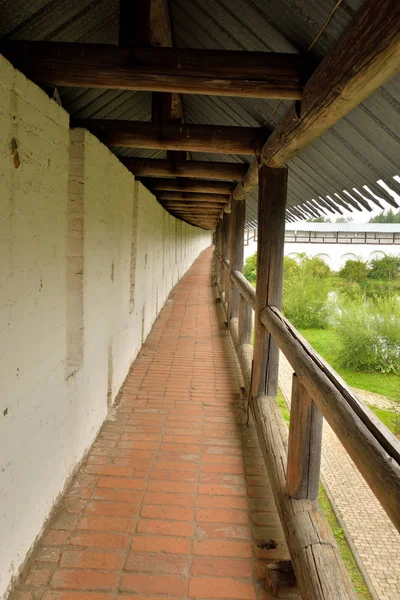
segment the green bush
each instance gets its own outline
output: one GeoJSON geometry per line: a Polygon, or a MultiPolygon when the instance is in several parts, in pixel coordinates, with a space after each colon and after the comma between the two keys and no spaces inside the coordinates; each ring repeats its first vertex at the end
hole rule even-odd
{"type": "Polygon", "coordinates": [[[296,328],[318,328],[323,329],[328,326],[330,309],[327,302],[328,297],[329,285],[326,279],[320,278],[315,278],[301,271],[300,274],[289,278],[284,278],[283,291],[283,311],[285,315],[293,324],[296,328]]]}
{"type": "Polygon", "coordinates": [[[310,257],[303,253],[299,255],[299,265],[301,274],[305,276],[315,277],[320,278],[325,278],[329,276],[331,272],[330,267],[326,264],[324,260],[317,256],[313,257],[310,257]]]}
{"type": "Polygon", "coordinates": [[[300,270],[300,267],[298,263],[294,258],[285,255],[284,260],[284,265],[283,269],[284,275],[285,278],[294,276],[299,274],[300,270]]]}
{"type": "Polygon", "coordinates": [[[394,279],[400,275],[400,257],[390,256],[383,256],[385,257],[373,259],[370,264],[370,271],[368,275],[369,278],[379,280],[386,281],[390,281],[394,279]]]}
{"type": "Polygon", "coordinates": [[[366,279],[368,275],[368,268],[367,263],[360,259],[355,260],[347,260],[344,266],[339,273],[341,277],[345,279],[350,282],[360,282],[366,279]]]}
{"type": "Polygon", "coordinates": [[[377,297],[369,300],[360,294],[357,298],[344,300],[336,314],[336,329],[340,341],[339,361],[342,367],[356,371],[388,373],[400,374],[400,303],[396,295],[389,295],[385,297],[377,297]]]}
{"type": "Polygon", "coordinates": [[[247,258],[244,264],[243,273],[247,280],[255,286],[256,284],[257,257],[257,252],[247,258]]]}

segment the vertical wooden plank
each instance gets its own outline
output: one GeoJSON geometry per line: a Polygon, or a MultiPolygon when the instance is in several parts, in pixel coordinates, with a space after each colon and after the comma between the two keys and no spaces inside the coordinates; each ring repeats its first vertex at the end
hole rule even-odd
{"type": "Polygon", "coordinates": [[[252,309],[243,297],[239,293],[238,308],[238,314],[239,318],[238,327],[238,341],[239,345],[246,344],[251,344],[252,340],[252,309]]]}
{"type": "Polygon", "coordinates": [[[289,437],[286,490],[293,498],[316,500],[318,496],[321,456],[323,419],[322,414],[294,372],[292,383],[292,390],[289,437]]]}
{"type": "Polygon", "coordinates": [[[287,181],[288,173],[287,168],[278,169],[262,166],[259,171],[259,183],[257,265],[257,278],[254,335],[254,360],[252,393],[253,397],[264,396],[276,396],[278,384],[279,349],[269,333],[263,325],[260,318],[260,313],[266,306],[270,305],[282,308],[283,260],[285,225],[285,214],[287,195],[287,181]]]}
{"type": "MultiPolygon", "coordinates": [[[[229,244],[231,215],[224,212],[223,222],[224,226],[223,227],[224,234],[223,239],[223,256],[224,262],[227,258],[229,261],[229,244]]],[[[224,299],[227,319],[229,319],[229,309],[231,302],[231,294],[230,275],[224,264],[223,269],[224,291],[224,299]]]]}
{"type": "Polygon", "coordinates": [[[222,292],[221,271],[221,263],[218,257],[222,255],[222,224],[221,220],[218,220],[216,228],[216,255],[217,253],[216,262],[216,272],[217,280],[222,292]]]}
{"type": "Polygon", "coordinates": [[[231,302],[229,319],[238,317],[238,307],[239,295],[238,291],[232,283],[230,276],[231,272],[235,270],[242,272],[243,270],[244,244],[245,203],[245,201],[239,202],[235,200],[232,203],[232,207],[230,217],[229,255],[230,266],[229,273],[229,283],[231,290],[231,302]]]}

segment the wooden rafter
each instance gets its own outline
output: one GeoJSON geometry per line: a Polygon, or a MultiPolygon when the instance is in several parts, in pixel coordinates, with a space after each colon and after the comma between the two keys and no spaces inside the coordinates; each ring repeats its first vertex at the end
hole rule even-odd
{"type": "Polygon", "coordinates": [[[120,161],[135,175],[139,177],[179,177],[199,179],[208,179],[228,181],[240,181],[246,173],[246,165],[242,163],[194,161],[189,162],[160,159],[148,159],[120,157],[120,161]]]}
{"type": "Polygon", "coordinates": [[[145,178],[140,178],[140,181],[147,187],[154,192],[169,191],[191,192],[200,193],[210,193],[230,196],[235,183],[229,183],[222,181],[209,181],[198,179],[167,179],[145,178]]]}
{"type": "Polygon", "coordinates": [[[309,59],[295,54],[277,54],[273,53],[164,48],[125,48],[108,45],[49,42],[22,42],[8,41],[1,44],[0,49],[10,61],[36,82],[60,86],[87,87],[144,91],[264,98],[298,99],[302,97],[302,86],[305,73],[309,72],[309,59]]]}
{"type": "Polygon", "coordinates": [[[263,128],[240,127],[204,125],[182,125],[173,123],[157,124],[139,121],[108,120],[94,119],[72,120],[72,126],[85,128],[92,132],[107,145],[114,146],[171,150],[181,150],[227,154],[241,154],[256,155],[260,152],[268,132],[263,128]]]}
{"type": "MultiPolygon", "coordinates": [[[[400,4],[391,0],[366,0],[348,28],[334,47],[322,61],[305,85],[302,101],[292,104],[264,145],[261,155],[261,163],[270,166],[278,168],[283,166],[317,138],[325,131],[348,113],[398,72],[400,68],[400,4]]],[[[254,160],[242,182],[234,191],[233,198],[241,200],[258,185],[258,162],[254,160]]]]}
{"type": "Polygon", "coordinates": [[[229,201],[229,195],[212,194],[191,192],[187,193],[183,192],[158,192],[157,195],[158,199],[168,201],[166,200],[192,201],[211,202],[221,203],[223,204],[229,201]]]}

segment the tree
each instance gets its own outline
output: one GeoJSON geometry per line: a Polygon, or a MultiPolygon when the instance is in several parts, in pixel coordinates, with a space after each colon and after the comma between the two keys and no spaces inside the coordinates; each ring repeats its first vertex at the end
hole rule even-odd
{"type": "Polygon", "coordinates": [[[383,211],[376,216],[371,218],[368,223],[400,223],[400,211],[395,212],[391,209],[390,208],[387,212],[383,211]]]}
{"type": "Polygon", "coordinates": [[[308,220],[305,222],[320,223],[331,223],[331,221],[329,218],[322,216],[319,217],[306,219],[308,220]]]}
{"type": "Polygon", "coordinates": [[[368,277],[372,279],[376,279],[386,281],[390,281],[394,279],[400,275],[400,256],[385,256],[381,258],[376,258],[372,260],[370,264],[371,268],[368,277]]]}
{"type": "Polygon", "coordinates": [[[355,260],[347,260],[344,266],[340,271],[339,275],[348,281],[353,282],[362,282],[367,278],[368,274],[368,268],[367,263],[360,259],[355,260]]]}
{"type": "Polygon", "coordinates": [[[346,223],[353,222],[353,218],[351,217],[338,217],[337,219],[336,217],[335,223],[346,223]]]}
{"type": "Polygon", "coordinates": [[[254,286],[256,285],[256,280],[257,258],[257,253],[254,253],[254,254],[247,258],[244,264],[243,273],[247,280],[254,286]]]}

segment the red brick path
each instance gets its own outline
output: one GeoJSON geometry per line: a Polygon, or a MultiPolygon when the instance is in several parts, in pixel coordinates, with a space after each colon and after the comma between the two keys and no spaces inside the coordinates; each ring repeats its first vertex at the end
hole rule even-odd
{"type": "Polygon", "coordinates": [[[254,431],[244,427],[245,418],[232,348],[214,301],[211,277],[211,250],[206,250],[175,288],[134,364],[124,385],[118,406],[103,426],[85,461],[58,507],[13,595],[17,600],[123,600],[188,599],[268,599],[262,576],[266,564],[287,555],[254,431]],[[276,550],[261,550],[256,544],[272,538],[277,544],[276,550]]]}

